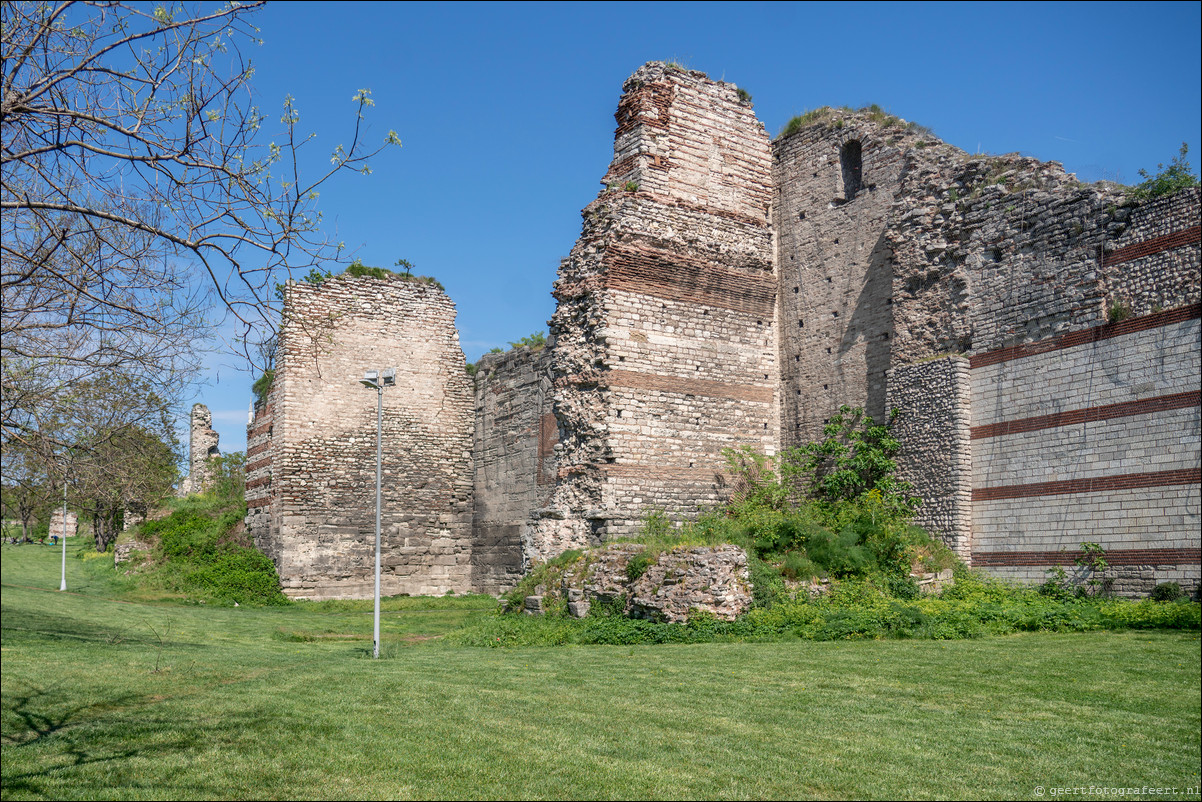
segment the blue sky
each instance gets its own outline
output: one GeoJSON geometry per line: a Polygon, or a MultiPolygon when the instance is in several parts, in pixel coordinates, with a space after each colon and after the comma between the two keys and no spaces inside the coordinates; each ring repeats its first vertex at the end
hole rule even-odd
{"type": "MultiPolygon", "coordinates": [[[[823,105],[879,105],[970,152],[1015,153],[1061,162],[1084,182],[1105,179],[1133,183],[1190,142],[1192,164],[1199,164],[1202,43],[1200,3],[929,4],[841,3],[524,3],[450,4],[278,2],[256,15],[264,44],[243,48],[257,68],[254,83],[261,108],[274,113],[290,93],[301,113],[301,127],[318,134],[309,148],[315,172],[349,135],[354,113],[352,94],[369,87],[376,104],[367,118],[369,140],[382,140],[394,128],[404,144],[373,160],[371,176],[346,175],[324,189],[320,205],[330,232],[367,264],[389,267],[400,257],[441,281],[457,305],[461,343],[469,360],[544,327],[554,308],[550,292],[557,265],[580,233],[579,210],[594,198],[612,155],[613,116],[624,79],[648,60],[673,60],[751,91],[759,118],[773,137],[793,115],[823,105]]],[[[194,400],[209,405],[225,452],[244,449],[246,412],[252,380],[233,357],[213,356],[194,400]]]]}

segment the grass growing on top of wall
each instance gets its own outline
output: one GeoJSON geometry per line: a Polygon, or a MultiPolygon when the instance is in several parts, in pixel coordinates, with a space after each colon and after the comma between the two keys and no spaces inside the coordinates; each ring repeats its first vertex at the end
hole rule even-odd
{"type": "MultiPolygon", "coordinates": [[[[232,608],[111,599],[105,586],[79,577],[80,560],[69,559],[69,593],[58,593],[58,552],[48,547],[3,547],[0,779],[5,799],[356,798],[1033,798],[1037,787],[1179,788],[1156,798],[1191,798],[1184,789],[1198,786],[1202,665],[1197,632],[1045,633],[956,641],[903,640],[491,649],[458,647],[437,636],[455,628],[453,606],[479,604],[479,599],[430,599],[443,609],[404,609],[382,617],[386,659],[370,661],[371,614],[321,604],[232,608]]],[[[1090,798],[1119,798],[1117,790],[1090,798]]]]}

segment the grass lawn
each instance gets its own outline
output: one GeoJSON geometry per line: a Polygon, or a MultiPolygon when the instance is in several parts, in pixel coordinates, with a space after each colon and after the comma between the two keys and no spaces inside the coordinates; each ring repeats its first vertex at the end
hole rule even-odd
{"type": "Polygon", "coordinates": [[[58,550],[26,545],[2,552],[2,795],[4,799],[171,798],[1041,798],[1067,787],[1109,787],[1110,793],[1076,794],[1092,799],[1131,796],[1130,788],[1178,789],[1152,798],[1198,798],[1202,699],[1198,632],[1035,634],[962,641],[868,641],[505,649],[454,648],[437,639],[492,604],[483,598],[389,600],[383,622],[385,660],[371,661],[371,603],[297,604],[281,608],[211,607],[131,597],[109,578],[111,562],[68,558],[69,592],[60,594],[58,550]]]}

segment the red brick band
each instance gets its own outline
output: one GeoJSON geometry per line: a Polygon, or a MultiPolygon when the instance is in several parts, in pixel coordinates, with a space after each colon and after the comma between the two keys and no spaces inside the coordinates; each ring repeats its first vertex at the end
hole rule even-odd
{"type": "Polygon", "coordinates": [[[271,447],[270,441],[266,441],[250,447],[246,450],[246,457],[249,458],[265,451],[271,447]]]}
{"type": "Polygon", "coordinates": [[[1104,255],[1102,265],[1106,267],[1144,257],[1154,255],[1175,248],[1197,243],[1202,241],[1202,226],[1196,225],[1187,229],[1156,237],[1121,248],[1104,255]]]}
{"type": "Polygon", "coordinates": [[[981,501],[1120,490],[1194,484],[1202,483],[1202,468],[1192,468],[1133,474],[1115,475],[1081,479],[981,488],[972,490],[972,501],[981,501]]]}
{"type": "Polygon", "coordinates": [[[274,421],[268,421],[268,422],[249,430],[247,434],[248,439],[257,437],[268,434],[272,427],[274,421]]]}
{"type": "MultiPolygon", "coordinates": [[[[1079,551],[1004,551],[978,552],[974,551],[972,555],[973,567],[1003,567],[1070,565],[1078,559],[1087,560],[1091,556],[1079,551]]],[[[1151,548],[1138,549],[1106,550],[1104,559],[1110,565],[1193,565],[1202,562],[1202,548],[1151,548]]]]}
{"type": "Polygon", "coordinates": [[[271,479],[269,475],[265,477],[262,477],[252,480],[247,481],[245,485],[246,490],[250,490],[258,487],[270,484],[271,479]]]}
{"type": "Polygon", "coordinates": [[[771,386],[738,384],[698,379],[692,379],[633,371],[614,369],[602,374],[602,381],[612,387],[647,390],[675,394],[703,396],[770,404],[773,399],[774,390],[771,386]]]}
{"type": "Polygon", "coordinates": [[[1111,324],[1105,324],[1037,342],[1007,347],[970,356],[970,367],[974,369],[1004,362],[1095,342],[1157,328],[1202,317],[1202,303],[1199,303],[1134,318],[1111,324]]]}
{"type": "Polygon", "coordinates": [[[250,463],[245,466],[245,473],[249,475],[251,473],[261,468],[267,467],[272,464],[272,457],[269,457],[250,463]]]}
{"type": "Polygon", "coordinates": [[[1095,422],[1147,413],[1202,406],[1202,391],[1189,391],[1180,393],[1100,406],[971,427],[971,438],[975,440],[1090,422],[1095,422]]]}
{"type": "Polygon", "coordinates": [[[271,496],[261,497],[262,498],[250,499],[248,498],[246,502],[248,508],[253,508],[265,506],[269,506],[272,501],[271,496]]]}
{"type": "Polygon", "coordinates": [[[608,273],[605,284],[609,288],[685,303],[703,305],[761,316],[766,326],[771,323],[776,301],[776,285],[768,265],[753,264],[742,270],[688,258],[680,254],[671,254],[652,248],[628,246],[611,248],[606,258],[608,273]]]}

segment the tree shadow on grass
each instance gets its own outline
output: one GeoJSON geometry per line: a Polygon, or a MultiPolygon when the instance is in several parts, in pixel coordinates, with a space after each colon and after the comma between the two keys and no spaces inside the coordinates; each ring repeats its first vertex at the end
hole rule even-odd
{"type": "Polygon", "coordinates": [[[65,786],[84,796],[166,798],[223,798],[235,793],[222,779],[207,781],[204,773],[163,769],[188,764],[218,743],[234,751],[253,733],[271,724],[272,714],[261,709],[209,717],[181,716],[168,698],[126,693],[113,695],[84,705],[64,706],[61,701],[63,693],[52,687],[29,689],[4,696],[4,758],[1,775],[5,797],[59,799],[65,786]]]}

